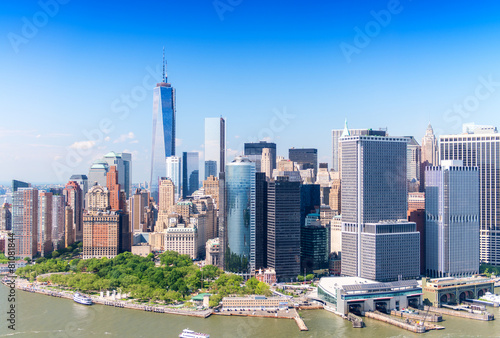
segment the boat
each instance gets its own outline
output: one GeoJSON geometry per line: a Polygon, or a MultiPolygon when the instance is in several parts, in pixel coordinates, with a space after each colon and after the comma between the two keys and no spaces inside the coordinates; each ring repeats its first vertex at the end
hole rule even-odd
{"type": "Polygon", "coordinates": [[[77,292],[74,295],[73,300],[78,303],[80,304],[87,305],[92,305],[93,302],[92,301],[90,297],[84,295],[77,292]]]}
{"type": "Polygon", "coordinates": [[[178,336],[181,338],[209,338],[210,336],[209,334],[201,333],[196,332],[188,329],[184,329],[182,333],[178,336]]]}

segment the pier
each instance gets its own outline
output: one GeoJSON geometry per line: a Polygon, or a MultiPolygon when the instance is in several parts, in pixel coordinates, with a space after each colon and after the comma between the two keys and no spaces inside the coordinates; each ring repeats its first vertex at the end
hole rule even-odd
{"type": "Polygon", "coordinates": [[[488,321],[494,320],[494,315],[485,311],[479,313],[462,311],[461,312],[459,306],[452,309],[442,308],[431,307],[425,306],[423,310],[436,313],[443,315],[447,315],[477,320],[488,321]]]}
{"type": "Polygon", "coordinates": [[[404,322],[390,316],[381,313],[377,311],[374,312],[366,312],[365,315],[366,317],[375,319],[404,329],[416,333],[426,333],[426,326],[412,323],[408,318],[404,322]]]}
{"type": "Polygon", "coordinates": [[[411,313],[400,311],[395,310],[391,310],[391,315],[394,316],[402,318],[407,318],[421,321],[436,322],[441,322],[442,320],[442,316],[435,313],[428,313],[427,315],[419,313],[418,311],[416,312],[411,313]]]}

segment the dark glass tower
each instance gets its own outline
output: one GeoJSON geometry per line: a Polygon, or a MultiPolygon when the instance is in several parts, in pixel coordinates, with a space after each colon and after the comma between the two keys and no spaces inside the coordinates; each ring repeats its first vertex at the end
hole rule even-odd
{"type": "Polygon", "coordinates": [[[183,157],[182,161],[183,171],[182,177],[183,183],[183,196],[184,200],[188,195],[189,196],[196,191],[199,187],[199,154],[196,152],[183,152],[183,157]]]}
{"type": "Polygon", "coordinates": [[[300,169],[314,169],[314,175],[316,176],[318,170],[317,149],[309,148],[303,148],[297,149],[292,147],[289,151],[289,159],[294,162],[298,163],[302,168],[300,169]]]}
{"type": "Polygon", "coordinates": [[[298,276],[300,271],[300,182],[290,182],[287,177],[278,176],[275,181],[269,182],[268,189],[268,199],[267,240],[267,268],[275,268],[277,281],[290,281],[298,276]]]}
{"type": "Polygon", "coordinates": [[[175,90],[168,81],[165,69],[166,62],[164,58],[164,69],[162,81],[154,88],[153,99],[153,119],[151,165],[151,174],[150,189],[152,197],[158,202],[159,181],[161,177],[166,177],[166,157],[175,156],[175,90]]]}
{"type": "Polygon", "coordinates": [[[255,269],[258,269],[267,267],[267,186],[267,182],[265,173],[260,172],[256,173],[255,204],[256,205],[255,210],[255,269]]]}
{"type": "Polygon", "coordinates": [[[276,168],[276,144],[264,141],[261,141],[257,143],[244,143],[244,153],[246,157],[247,157],[256,164],[256,172],[261,172],[261,163],[262,153],[264,148],[269,148],[271,157],[271,171],[276,168]]]}

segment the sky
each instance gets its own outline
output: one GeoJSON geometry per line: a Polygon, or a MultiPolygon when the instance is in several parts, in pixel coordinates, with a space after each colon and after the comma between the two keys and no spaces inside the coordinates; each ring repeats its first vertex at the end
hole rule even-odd
{"type": "Polygon", "coordinates": [[[152,90],[161,77],[162,50],[165,46],[168,80],[176,90],[177,156],[184,151],[198,151],[203,160],[204,118],[222,116],[226,119],[228,159],[242,153],[243,143],[261,140],[276,142],[278,155],[287,157],[289,147],[317,148],[319,162],[332,162],[331,129],[342,129],[346,118],[350,128],[387,128],[390,136],[413,135],[420,142],[429,122],[438,135],[460,133],[462,123],[471,122],[499,126],[497,113],[500,106],[500,22],[498,18],[500,3],[494,1],[441,3],[414,0],[388,1],[268,1],[230,0],[136,1],[21,0],[0,2],[0,183],[16,179],[35,183],[50,182],[64,183],[74,174],[87,174],[91,163],[110,151],[133,153],[133,183],[148,181],[150,177],[152,130],[152,90]]]}

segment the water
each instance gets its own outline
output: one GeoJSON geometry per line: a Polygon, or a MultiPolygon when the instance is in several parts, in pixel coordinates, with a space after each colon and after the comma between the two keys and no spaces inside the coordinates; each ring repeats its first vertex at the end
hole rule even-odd
{"type": "Polygon", "coordinates": [[[301,337],[433,337],[500,337],[500,312],[498,308],[488,308],[498,319],[491,322],[485,322],[444,316],[445,321],[439,325],[446,326],[445,330],[433,331],[418,335],[365,317],[366,328],[353,330],[351,323],[335,315],[323,310],[302,311],[301,315],[310,331],[300,332],[294,320],[282,319],[212,316],[206,319],[146,312],[98,305],[88,306],[79,305],[70,300],[29,293],[17,290],[16,309],[16,331],[8,330],[7,325],[7,287],[0,285],[0,337],[10,336],[25,337],[86,337],[90,336],[109,337],[177,337],[183,329],[188,328],[210,334],[212,338],[221,337],[301,337]]]}

